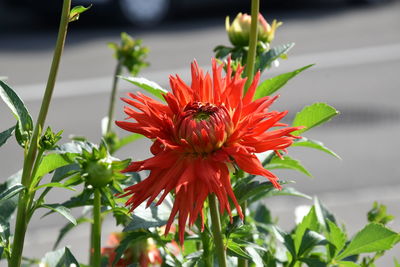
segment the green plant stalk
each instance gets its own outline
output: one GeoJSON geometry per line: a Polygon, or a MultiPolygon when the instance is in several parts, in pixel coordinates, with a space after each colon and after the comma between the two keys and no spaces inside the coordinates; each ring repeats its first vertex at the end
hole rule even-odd
{"type": "Polygon", "coordinates": [[[218,208],[215,194],[212,194],[208,196],[208,197],[210,209],[212,226],[211,225],[214,240],[215,244],[218,261],[218,266],[221,267],[227,267],[226,252],[224,242],[223,233],[222,235],[220,216],[219,210],[218,208]]]}
{"type": "MultiPolygon", "coordinates": [[[[21,182],[26,188],[30,188],[30,185],[32,177],[32,168],[36,158],[39,134],[44,125],[51,99],[55,83],[59,65],[65,42],[67,31],[71,4],[71,0],[64,0],[63,5],[62,12],[56,45],[54,52],[53,58],[47,83],[38,118],[29,144],[29,148],[24,160],[21,182]]],[[[20,193],[17,211],[17,216],[15,226],[15,232],[11,259],[9,266],[12,267],[20,267],[26,230],[27,228],[27,205],[30,199],[29,191],[26,190],[20,193]]]]}
{"type": "Polygon", "coordinates": [[[92,231],[93,237],[92,235],[93,249],[93,262],[91,266],[96,267],[100,267],[101,265],[101,194],[100,189],[96,188],[94,192],[93,214],[93,226],[92,231]]]}
{"type": "MultiPolygon", "coordinates": [[[[250,33],[249,48],[247,57],[246,70],[246,74],[247,80],[245,86],[244,94],[245,94],[253,81],[256,56],[257,43],[258,39],[258,21],[260,1],[258,0],[251,0],[251,22],[250,33]]],[[[244,201],[241,206],[242,211],[244,216],[243,223],[247,222],[246,221],[246,217],[247,201],[244,201]]],[[[248,261],[244,259],[238,258],[238,267],[248,267],[248,261]]]]}
{"type": "Polygon", "coordinates": [[[252,82],[254,77],[254,71],[256,55],[257,42],[258,38],[258,18],[259,12],[260,0],[252,0],[251,5],[251,22],[250,33],[249,48],[247,57],[246,68],[246,72],[245,74],[247,78],[247,81],[246,81],[244,93],[246,93],[252,82]]]}
{"type": "Polygon", "coordinates": [[[118,61],[115,71],[113,79],[112,88],[108,113],[108,119],[106,131],[106,134],[110,133],[112,125],[113,118],[114,116],[114,112],[115,100],[118,82],[118,77],[121,73],[122,69],[122,65],[120,61],[118,61]]]}
{"type": "Polygon", "coordinates": [[[206,233],[203,231],[200,235],[202,241],[203,255],[203,259],[206,267],[213,267],[213,257],[211,252],[210,243],[210,239],[208,235],[208,233],[206,233]]]}

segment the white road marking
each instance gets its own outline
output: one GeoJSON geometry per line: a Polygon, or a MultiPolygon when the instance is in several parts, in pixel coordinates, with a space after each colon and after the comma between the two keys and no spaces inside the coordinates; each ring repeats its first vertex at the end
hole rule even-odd
{"type": "MultiPolygon", "coordinates": [[[[380,63],[388,61],[395,61],[400,60],[400,43],[395,44],[376,46],[316,53],[305,54],[296,56],[289,56],[289,60],[281,60],[280,68],[274,68],[267,72],[266,76],[276,75],[282,73],[288,72],[311,63],[316,63],[316,66],[309,70],[314,71],[330,68],[380,63]]],[[[109,92],[111,85],[111,74],[110,77],[91,78],[68,81],[59,81],[56,85],[54,93],[54,98],[63,98],[86,95],[90,95],[109,92]]],[[[185,80],[189,80],[190,70],[189,66],[184,68],[173,69],[158,71],[144,72],[142,76],[148,79],[156,82],[162,85],[167,83],[169,74],[179,74],[185,80]]],[[[41,100],[44,88],[44,84],[36,84],[32,85],[19,86],[15,89],[25,101],[36,101],[41,100]]],[[[125,89],[130,87],[124,82],[120,88],[125,89]]],[[[210,69],[210,66],[205,66],[206,69],[210,69]]]]}

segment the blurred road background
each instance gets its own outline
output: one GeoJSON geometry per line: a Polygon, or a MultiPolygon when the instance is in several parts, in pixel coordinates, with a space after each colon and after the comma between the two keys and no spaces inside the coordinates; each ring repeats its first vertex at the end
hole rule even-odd
{"type": "MultiPolygon", "coordinates": [[[[317,196],[335,213],[338,220],[346,224],[348,232],[352,235],[366,223],[366,213],[372,206],[374,199],[388,206],[388,211],[397,217],[391,228],[400,231],[400,187],[399,140],[400,124],[400,1],[394,1],[384,5],[374,6],[350,6],[339,3],[321,4],[298,8],[283,9],[275,8],[263,14],[270,21],[275,18],[285,23],[278,31],[274,45],[295,41],[296,45],[289,53],[289,59],[281,62],[280,68],[271,69],[264,77],[270,77],[312,63],[317,63],[314,67],[293,80],[280,92],[282,96],[274,107],[279,110],[289,109],[291,117],[305,105],[318,101],[326,101],[340,111],[341,115],[322,127],[307,132],[306,136],[322,141],[343,157],[342,162],[321,152],[298,148],[290,149],[290,155],[301,160],[315,177],[311,179],[293,172],[279,172],[281,179],[296,180],[295,188],[303,192],[317,196]]],[[[71,25],[59,73],[59,77],[47,122],[55,130],[64,129],[64,143],[70,134],[86,136],[95,143],[100,140],[100,121],[107,113],[109,91],[115,62],[106,42],[119,42],[119,32],[125,31],[137,38],[142,38],[151,51],[149,58],[152,66],[140,74],[168,88],[168,75],[178,73],[189,82],[189,64],[195,57],[201,66],[209,68],[213,48],[219,44],[229,44],[224,27],[225,12],[213,12],[212,16],[199,15],[170,20],[153,29],[143,30],[111,21],[97,20],[83,15],[81,20],[71,25]]],[[[33,21],[27,12],[10,12],[0,7],[0,76],[8,76],[8,81],[20,94],[36,119],[50,64],[56,36],[56,24],[49,26],[33,21]]],[[[50,250],[59,228],[67,222],[56,214],[42,219],[36,215],[28,231],[25,255],[39,257],[50,250]]],[[[309,201],[295,198],[279,197],[266,202],[285,230],[294,225],[294,208],[300,204],[313,204],[309,201]]],[[[2,180],[21,168],[22,150],[15,149],[15,140],[11,140],[0,150],[0,161],[2,180]]],[[[87,260],[89,227],[81,226],[68,236],[62,244],[71,246],[74,254],[81,260],[87,260]]],[[[148,142],[141,141],[120,152],[119,157],[145,158],[148,154],[148,142]]],[[[15,123],[5,105],[0,105],[0,124],[3,130],[15,123]]],[[[378,262],[378,266],[393,266],[393,256],[400,256],[400,249],[398,245],[391,253],[378,262]]],[[[115,230],[112,220],[105,220],[103,244],[108,233],[115,230]]],[[[136,89],[127,83],[121,82],[119,95],[136,89]]],[[[56,188],[48,201],[60,199],[65,192],[56,188]]],[[[118,119],[123,119],[122,106],[120,102],[115,112],[118,119]]]]}

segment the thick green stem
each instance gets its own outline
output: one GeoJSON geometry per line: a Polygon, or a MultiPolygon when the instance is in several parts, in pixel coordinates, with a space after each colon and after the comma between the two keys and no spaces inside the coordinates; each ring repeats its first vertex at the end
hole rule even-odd
{"type": "Polygon", "coordinates": [[[251,24],[250,35],[249,48],[247,57],[246,68],[246,74],[247,80],[245,86],[245,93],[250,86],[253,80],[254,74],[254,68],[256,56],[257,43],[258,35],[258,21],[259,11],[260,1],[258,0],[252,0],[251,5],[251,24]]]}
{"type": "MultiPolygon", "coordinates": [[[[38,140],[40,132],[44,125],[51,99],[55,83],[59,65],[65,41],[68,26],[71,0],[64,0],[57,40],[52,63],[40,111],[29,145],[28,151],[24,160],[21,182],[27,189],[30,187],[32,176],[32,170],[36,157],[38,140]]],[[[12,254],[9,266],[12,267],[19,267],[21,264],[21,260],[25,236],[28,223],[27,218],[27,205],[30,199],[29,191],[25,190],[20,194],[17,211],[17,217],[15,227],[15,232],[13,244],[12,254]]]]}
{"type": "Polygon", "coordinates": [[[215,244],[218,261],[218,266],[221,267],[227,267],[226,252],[225,248],[223,235],[221,230],[221,226],[220,215],[215,195],[211,194],[208,198],[209,202],[211,217],[212,227],[212,231],[215,244]]]}
{"type": "Polygon", "coordinates": [[[99,189],[95,189],[94,194],[93,215],[92,241],[93,247],[93,261],[92,266],[95,267],[100,267],[101,265],[101,193],[99,189]]]}
{"type": "Polygon", "coordinates": [[[109,133],[111,130],[114,113],[115,100],[117,88],[118,80],[118,76],[121,74],[122,66],[120,62],[119,61],[116,67],[113,79],[112,88],[108,113],[108,120],[107,124],[106,133],[109,133]]]}

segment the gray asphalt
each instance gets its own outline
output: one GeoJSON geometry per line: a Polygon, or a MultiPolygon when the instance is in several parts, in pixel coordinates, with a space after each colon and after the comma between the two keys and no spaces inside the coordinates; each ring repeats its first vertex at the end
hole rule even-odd
{"type": "MultiPolygon", "coordinates": [[[[400,94],[400,2],[396,1],[383,6],[363,7],[349,7],[340,4],[285,11],[274,10],[271,14],[263,14],[269,19],[276,18],[285,22],[279,30],[274,44],[296,41],[296,46],[289,54],[289,59],[282,62],[279,68],[272,69],[266,76],[274,75],[312,63],[317,65],[288,84],[281,92],[281,97],[275,107],[280,110],[289,109],[291,116],[303,106],[318,101],[326,101],[341,111],[341,115],[322,127],[311,130],[306,136],[322,141],[343,157],[341,161],[320,152],[295,147],[289,151],[292,156],[300,159],[313,175],[312,179],[287,170],[278,172],[281,178],[296,181],[295,187],[299,190],[319,198],[335,212],[339,221],[346,223],[349,233],[353,234],[366,223],[365,215],[375,199],[389,206],[387,211],[399,217],[400,190],[399,139],[397,135],[400,131],[400,108],[398,101],[400,94]]],[[[126,31],[139,38],[152,50],[149,59],[152,65],[141,74],[164,86],[168,86],[168,74],[178,73],[187,79],[190,63],[195,57],[202,66],[209,67],[213,47],[218,44],[228,44],[224,29],[224,15],[207,18],[197,17],[191,21],[177,20],[171,21],[153,30],[137,30],[125,25],[104,26],[104,22],[98,26],[74,24],[71,29],[60,69],[59,79],[47,123],[57,130],[64,129],[64,141],[71,134],[82,135],[97,143],[100,137],[100,120],[106,113],[114,61],[105,43],[118,40],[119,31],[126,31]]],[[[35,118],[39,108],[39,102],[48,72],[55,35],[51,27],[43,29],[30,23],[23,13],[15,18],[8,18],[1,24],[2,38],[0,44],[0,76],[9,76],[9,83],[21,94],[35,118]],[[15,33],[7,32],[10,28],[14,28],[15,33]]],[[[50,249],[58,228],[65,223],[63,218],[53,215],[43,219],[34,218],[29,230],[25,251],[26,255],[40,257],[50,249]]],[[[294,223],[293,209],[300,204],[312,204],[306,201],[285,197],[280,197],[266,201],[285,229],[289,229],[294,223]]],[[[0,164],[4,178],[18,170],[21,164],[22,151],[15,149],[15,141],[9,141],[0,152],[0,164]]],[[[79,259],[86,259],[88,228],[81,227],[68,237],[62,245],[72,245],[72,250],[79,259]]],[[[140,142],[121,151],[119,157],[145,158],[148,154],[148,142],[140,142]]],[[[5,106],[0,105],[1,124],[5,130],[15,122],[5,106]]],[[[400,255],[400,249],[398,245],[390,254],[378,262],[378,266],[393,266],[392,256],[400,255]]],[[[111,221],[105,221],[105,234],[115,230],[111,221]]],[[[120,83],[121,92],[135,89],[126,83],[120,83]]],[[[49,201],[56,201],[64,192],[57,191],[50,197],[49,201]]],[[[122,120],[122,104],[118,103],[116,114],[122,120]]],[[[399,231],[399,219],[390,226],[399,231]]]]}

